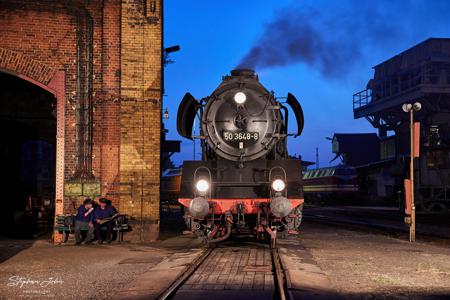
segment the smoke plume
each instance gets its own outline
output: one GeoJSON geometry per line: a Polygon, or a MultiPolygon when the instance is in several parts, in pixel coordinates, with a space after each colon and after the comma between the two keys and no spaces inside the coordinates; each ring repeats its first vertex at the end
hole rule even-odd
{"type": "MultiPolygon", "coordinates": [[[[428,16],[436,17],[428,10],[436,10],[438,14],[450,12],[448,2],[432,1],[433,5],[422,1],[334,1],[334,3],[322,3],[320,9],[309,6],[298,7],[294,5],[277,11],[274,19],[266,24],[262,34],[256,41],[247,54],[241,60],[237,68],[247,68],[260,69],[301,63],[319,71],[324,76],[330,78],[338,78],[343,77],[369,53],[378,51],[391,50],[393,45],[398,45],[399,41],[411,39],[412,33],[417,40],[417,32],[423,31],[429,25],[428,16]]],[[[423,39],[429,37],[425,35],[423,39]]]]}

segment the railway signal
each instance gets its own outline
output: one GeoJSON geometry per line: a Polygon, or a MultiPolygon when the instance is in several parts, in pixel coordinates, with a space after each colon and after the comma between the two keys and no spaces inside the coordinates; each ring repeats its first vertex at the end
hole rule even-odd
{"type": "Polygon", "coordinates": [[[402,105],[403,111],[410,114],[410,179],[405,181],[405,189],[406,213],[410,212],[410,217],[406,217],[405,219],[410,226],[410,242],[415,242],[415,229],[416,225],[415,218],[414,188],[414,158],[419,157],[420,141],[420,123],[414,123],[414,112],[420,111],[422,107],[420,102],[415,102],[414,104],[408,103],[402,105]]]}

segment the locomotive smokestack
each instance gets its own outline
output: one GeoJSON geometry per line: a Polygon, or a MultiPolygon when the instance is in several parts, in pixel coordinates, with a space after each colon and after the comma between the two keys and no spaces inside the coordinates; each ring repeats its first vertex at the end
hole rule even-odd
{"type": "Polygon", "coordinates": [[[252,69],[247,69],[241,68],[243,69],[235,69],[230,71],[231,76],[255,76],[255,71],[252,69]]]}

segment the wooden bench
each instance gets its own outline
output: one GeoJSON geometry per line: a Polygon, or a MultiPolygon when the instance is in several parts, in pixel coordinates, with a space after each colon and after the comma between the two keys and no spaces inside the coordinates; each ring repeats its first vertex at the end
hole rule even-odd
{"type": "MultiPolygon", "coordinates": [[[[75,224],[75,215],[69,214],[64,215],[57,215],[57,223],[55,226],[54,230],[58,232],[63,235],[62,243],[66,243],[67,242],[70,234],[74,234],[75,224]]],[[[131,231],[131,227],[129,224],[129,220],[128,215],[121,214],[111,221],[114,222],[114,226],[113,231],[117,232],[117,239],[118,243],[123,242],[123,234],[127,231],[131,231]]],[[[81,232],[87,232],[87,229],[82,229],[81,232]]],[[[106,230],[106,228],[102,227],[103,230],[106,230]]]]}

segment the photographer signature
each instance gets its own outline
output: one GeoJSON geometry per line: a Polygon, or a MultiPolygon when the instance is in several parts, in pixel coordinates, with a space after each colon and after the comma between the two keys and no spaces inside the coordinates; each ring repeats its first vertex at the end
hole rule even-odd
{"type": "Polygon", "coordinates": [[[42,280],[34,280],[26,277],[18,276],[10,276],[8,284],[7,282],[7,286],[12,287],[17,287],[22,288],[26,286],[30,286],[47,287],[51,285],[62,284],[63,284],[63,280],[62,280],[58,277],[49,277],[48,279],[42,280]]]}

